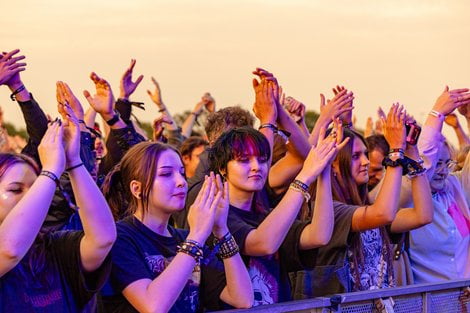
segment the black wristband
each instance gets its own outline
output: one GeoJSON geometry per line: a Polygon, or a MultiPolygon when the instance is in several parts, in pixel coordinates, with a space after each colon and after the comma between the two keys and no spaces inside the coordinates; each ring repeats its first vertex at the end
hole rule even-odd
{"type": "Polygon", "coordinates": [[[25,86],[23,85],[22,85],[17,89],[10,95],[10,99],[13,101],[17,100],[16,99],[16,95],[22,91],[25,90],[25,86]]]}
{"type": "Polygon", "coordinates": [[[72,170],[84,165],[84,163],[82,162],[78,164],[70,167],[65,170],[68,172],[72,171],[72,170]]]}
{"type": "Polygon", "coordinates": [[[114,114],[112,118],[111,119],[106,121],[106,123],[110,126],[112,126],[118,122],[120,118],[120,113],[115,110],[114,109],[114,114]]]}

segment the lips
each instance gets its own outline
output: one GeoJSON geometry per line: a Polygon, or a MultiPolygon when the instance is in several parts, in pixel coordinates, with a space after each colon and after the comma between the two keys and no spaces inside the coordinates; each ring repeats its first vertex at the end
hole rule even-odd
{"type": "Polygon", "coordinates": [[[252,175],[247,178],[250,178],[260,180],[264,178],[260,175],[256,174],[257,175],[252,175]]]}
{"type": "Polygon", "coordinates": [[[178,192],[180,193],[173,194],[173,196],[178,197],[185,197],[186,195],[186,193],[184,192],[178,192]]]}

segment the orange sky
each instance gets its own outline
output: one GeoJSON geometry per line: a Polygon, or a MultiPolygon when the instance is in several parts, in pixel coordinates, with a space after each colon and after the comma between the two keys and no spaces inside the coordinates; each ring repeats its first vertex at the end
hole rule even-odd
{"type": "MultiPolygon", "coordinates": [[[[430,1],[406,0],[304,1],[300,0],[210,1],[109,0],[93,1],[39,1],[3,1],[0,5],[0,35],[3,51],[18,48],[27,56],[28,68],[23,75],[24,81],[46,111],[53,113],[55,105],[55,80],[67,81],[76,93],[93,87],[87,75],[93,70],[111,82],[117,96],[120,77],[132,57],[137,59],[135,73],[146,76],[132,99],[146,102],[147,112],[136,112],[139,118],[149,121],[158,115],[144,90],[152,87],[150,76],[154,75],[161,85],[165,101],[173,113],[191,109],[205,91],[211,91],[219,107],[238,104],[250,109],[253,101],[250,72],[258,65],[275,73],[287,93],[306,103],[308,108],[318,110],[320,92],[327,92],[337,83],[344,84],[356,93],[356,114],[361,127],[368,116],[374,114],[378,104],[387,108],[393,101],[401,101],[421,122],[447,83],[452,87],[470,87],[469,71],[470,67],[470,2],[466,0],[430,1]]],[[[8,120],[23,124],[19,108],[9,100],[7,87],[1,87],[0,102],[8,120]]]]}

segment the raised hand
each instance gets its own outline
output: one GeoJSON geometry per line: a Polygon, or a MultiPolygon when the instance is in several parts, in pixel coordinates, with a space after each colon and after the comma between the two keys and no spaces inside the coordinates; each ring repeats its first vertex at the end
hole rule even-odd
{"type": "Polygon", "coordinates": [[[26,58],[23,56],[14,56],[20,52],[19,48],[14,50],[7,53],[2,53],[0,56],[0,85],[3,85],[20,87],[22,83],[19,74],[20,72],[25,70],[26,63],[18,62],[26,58]]]}
{"type": "Polygon", "coordinates": [[[78,120],[83,120],[84,118],[84,111],[82,106],[80,102],[76,96],[73,93],[69,86],[65,82],[59,81],[56,84],[56,96],[58,103],[67,104],[68,104],[73,111],[78,120]]]}
{"type": "Polygon", "coordinates": [[[216,112],[215,111],[216,107],[216,103],[214,98],[213,98],[209,92],[207,92],[203,95],[202,100],[204,103],[206,110],[210,113],[216,112]]]}
{"type": "Polygon", "coordinates": [[[277,117],[277,106],[279,102],[279,87],[275,78],[268,72],[258,68],[257,70],[252,73],[259,76],[262,80],[253,79],[253,86],[255,93],[255,102],[253,108],[254,113],[256,117],[260,120],[261,124],[270,123],[275,124],[277,117]]]}
{"type": "Polygon", "coordinates": [[[95,83],[96,94],[92,97],[89,91],[85,90],[83,93],[92,108],[98,113],[102,115],[105,120],[111,119],[114,114],[113,110],[114,106],[114,98],[112,90],[110,84],[104,79],[99,77],[96,73],[92,72],[90,76],[91,80],[95,83]]]}
{"type": "Polygon", "coordinates": [[[343,139],[343,128],[342,123],[339,119],[335,119],[334,127],[329,136],[325,136],[326,131],[323,126],[320,131],[317,144],[312,147],[305,161],[302,169],[298,177],[301,177],[301,180],[307,184],[312,183],[325,168],[330,166],[339,151],[346,145],[350,138],[343,139]]]}
{"type": "Polygon", "coordinates": [[[74,111],[68,103],[62,103],[58,102],[58,111],[62,117],[63,121],[63,133],[64,145],[66,160],[67,167],[74,166],[81,163],[80,152],[80,129],[78,119],[75,114],[74,111]]]}
{"type": "Polygon", "coordinates": [[[443,92],[436,101],[435,105],[434,105],[432,109],[444,115],[447,115],[451,113],[457,108],[461,106],[466,106],[470,104],[470,94],[469,89],[466,88],[462,89],[458,89],[450,90],[447,85],[443,92]]]}
{"type": "Polygon", "coordinates": [[[217,187],[213,175],[212,176],[206,177],[203,185],[199,193],[194,202],[191,206],[188,213],[188,223],[190,228],[190,232],[188,238],[203,244],[213,229],[216,209],[222,196],[221,192],[217,193],[217,187]]]}
{"type": "Polygon", "coordinates": [[[66,161],[63,144],[63,127],[59,119],[55,119],[52,123],[50,123],[38,147],[39,158],[41,162],[43,170],[49,171],[53,173],[59,178],[63,172],[65,168],[66,161]]]}
{"type": "Polygon", "coordinates": [[[403,106],[398,103],[394,103],[390,109],[386,119],[383,119],[382,122],[384,126],[384,135],[391,149],[401,149],[405,150],[406,146],[406,129],[405,124],[406,116],[406,112],[403,107],[403,106]]]}
{"type": "MultiPolygon", "coordinates": [[[[347,110],[339,115],[338,117],[342,120],[343,123],[348,123],[346,124],[352,123],[352,108],[351,110],[347,110]]],[[[346,91],[347,92],[347,89],[343,86],[341,86],[337,85],[336,88],[334,88],[332,89],[335,95],[335,96],[342,92],[342,91],[346,91]]],[[[350,95],[349,99],[348,100],[349,102],[348,107],[354,108],[353,107],[353,103],[354,97],[352,92],[347,93],[350,95]]]]}
{"type": "MultiPolygon", "coordinates": [[[[212,231],[215,237],[220,238],[228,233],[227,220],[229,209],[229,191],[227,182],[223,183],[221,178],[218,173],[215,178],[216,185],[218,193],[222,193],[222,196],[216,208],[215,216],[214,221],[214,226],[212,231]]],[[[210,174],[213,175],[213,173],[210,174]]]]}
{"type": "Polygon", "coordinates": [[[284,99],[283,104],[285,108],[296,123],[303,121],[305,115],[306,107],[303,103],[297,100],[292,97],[289,96],[284,99]]]}
{"type": "Polygon", "coordinates": [[[136,59],[131,59],[131,62],[129,67],[124,73],[121,79],[120,86],[120,98],[123,99],[128,100],[130,96],[136,89],[142,80],[144,76],[142,75],[141,75],[137,78],[135,82],[132,81],[132,76],[134,67],[136,63],[136,59]]]}
{"type": "Polygon", "coordinates": [[[161,115],[161,116],[153,121],[153,140],[155,141],[159,141],[166,142],[163,138],[164,124],[166,124],[170,125],[174,122],[169,117],[165,115],[161,115]]]}
{"type": "Polygon", "coordinates": [[[353,107],[352,103],[354,96],[352,92],[349,92],[345,89],[343,89],[338,92],[336,92],[334,97],[330,100],[325,101],[325,96],[322,94],[320,94],[320,116],[324,119],[329,123],[337,117],[339,117],[343,122],[348,123],[352,122],[351,118],[353,107]],[[343,119],[346,113],[350,118],[343,119]]]}
{"type": "Polygon", "coordinates": [[[160,110],[166,109],[165,108],[165,106],[162,100],[162,96],[161,91],[159,84],[153,76],[151,79],[155,86],[155,89],[153,93],[149,90],[147,90],[147,92],[151,99],[157,106],[160,110]]]}

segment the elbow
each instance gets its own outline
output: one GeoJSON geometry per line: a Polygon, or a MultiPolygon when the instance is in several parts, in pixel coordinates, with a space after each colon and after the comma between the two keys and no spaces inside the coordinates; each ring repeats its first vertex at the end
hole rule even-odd
{"type": "Polygon", "coordinates": [[[13,247],[2,246],[0,250],[0,260],[1,258],[3,264],[10,264],[12,268],[13,267],[20,262],[23,256],[18,249],[12,248],[13,247]]]}
{"type": "Polygon", "coordinates": [[[378,217],[378,219],[382,222],[380,223],[384,225],[388,225],[390,224],[395,220],[396,216],[396,209],[394,210],[390,210],[390,207],[389,209],[381,212],[380,213],[378,217]]]}
{"type": "Polygon", "coordinates": [[[432,223],[433,219],[433,215],[431,213],[430,215],[426,215],[421,217],[419,221],[419,227],[425,226],[426,225],[432,223]]]}
{"type": "Polygon", "coordinates": [[[272,243],[263,243],[260,247],[259,251],[260,255],[270,255],[274,254],[278,251],[279,247],[276,245],[272,243]]]}
{"type": "Polygon", "coordinates": [[[252,299],[245,299],[237,302],[234,306],[237,309],[248,309],[252,307],[254,303],[253,292],[251,298],[252,299]]]}

